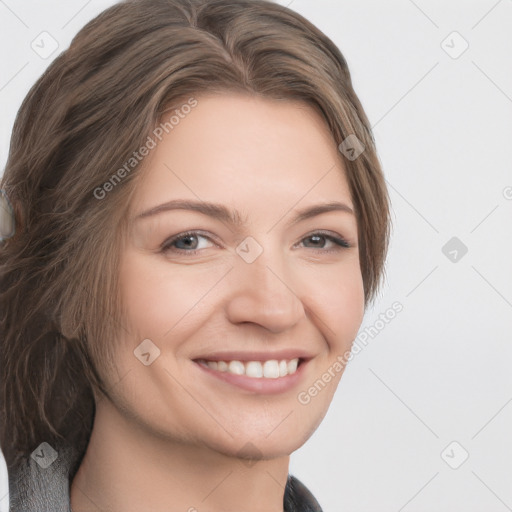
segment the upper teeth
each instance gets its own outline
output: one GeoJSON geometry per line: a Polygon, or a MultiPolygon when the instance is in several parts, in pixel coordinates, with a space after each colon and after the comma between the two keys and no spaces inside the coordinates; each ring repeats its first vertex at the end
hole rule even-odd
{"type": "Polygon", "coordinates": [[[227,362],[223,361],[210,361],[200,360],[199,363],[205,365],[214,370],[252,377],[261,378],[274,378],[283,377],[287,375],[295,373],[300,359],[296,358],[291,360],[269,360],[264,362],[256,361],[251,361],[243,362],[236,360],[227,362]]]}

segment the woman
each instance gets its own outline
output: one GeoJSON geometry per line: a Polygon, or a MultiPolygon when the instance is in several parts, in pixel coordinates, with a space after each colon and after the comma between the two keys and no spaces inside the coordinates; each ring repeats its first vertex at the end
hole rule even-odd
{"type": "Polygon", "coordinates": [[[313,25],[289,9],[265,0],[131,0],[112,6],[83,28],[30,91],[15,122],[9,158],[1,185],[13,209],[15,227],[1,245],[1,447],[8,464],[11,510],[213,511],[316,511],[322,509],[306,487],[288,473],[289,455],[305,443],[325,416],[368,303],[375,297],[383,270],[389,230],[388,197],[368,121],[354,92],[346,62],[334,44],[313,25]]]}

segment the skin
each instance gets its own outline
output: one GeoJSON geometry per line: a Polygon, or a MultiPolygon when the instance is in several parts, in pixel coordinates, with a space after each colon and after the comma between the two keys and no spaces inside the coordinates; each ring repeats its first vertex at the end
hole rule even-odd
{"type": "Polygon", "coordinates": [[[348,211],[330,211],[287,226],[299,209],[338,200],[354,210],[341,155],[323,119],[305,103],[264,99],[253,96],[227,93],[196,97],[199,103],[152,151],[131,207],[129,236],[121,255],[120,278],[125,328],[120,330],[115,369],[103,374],[111,389],[111,397],[99,399],[90,444],[71,489],[72,511],[175,512],[283,512],[283,498],[291,453],[304,444],[324,418],[343,371],[335,372],[335,377],[306,405],[297,401],[298,392],[306,390],[350,348],[363,319],[364,293],[359,259],[356,216],[348,211]],[[299,347],[312,355],[299,384],[290,391],[271,395],[246,391],[205,374],[191,359],[220,350],[274,351],[299,347]],[[200,200],[239,210],[243,225],[236,226],[191,210],[172,210],[135,220],[139,213],[174,199],[200,200]],[[247,263],[235,250],[247,236],[253,237],[264,250],[252,263],[247,263]],[[133,353],[143,339],[151,339],[161,354],[147,367],[133,353]],[[177,240],[163,253],[160,247],[173,236],[189,230],[202,230],[199,236],[177,240]],[[320,229],[349,242],[350,248],[340,247],[327,238],[311,236],[320,229]],[[250,463],[240,454],[255,458],[250,463]]]}

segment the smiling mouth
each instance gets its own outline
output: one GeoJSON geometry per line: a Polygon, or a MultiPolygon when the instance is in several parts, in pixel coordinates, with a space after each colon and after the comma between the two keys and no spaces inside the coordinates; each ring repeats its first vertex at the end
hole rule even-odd
{"type": "Polygon", "coordinates": [[[225,361],[211,361],[204,359],[196,359],[195,362],[209,369],[223,373],[260,379],[275,379],[295,374],[298,368],[304,361],[302,358],[289,359],[261,361],[241,361],[237,360],[225,361]]]}

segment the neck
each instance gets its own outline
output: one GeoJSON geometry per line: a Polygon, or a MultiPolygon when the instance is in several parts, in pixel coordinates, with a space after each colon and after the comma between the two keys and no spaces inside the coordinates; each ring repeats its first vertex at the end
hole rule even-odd
{"type": "Polygon", "coordinates": [[[84,512],[92,509],[116,512],[240,512],[283,512],[283,498],[288,475],[289,456],[248,461],[190,441],[163,438],[154,433],[150,433],[135,421],[126,418],[107,400],[101,400],[96,409],[94,424],[87,450],[70,489],[71,507],[74,512],[84,512]]]}

